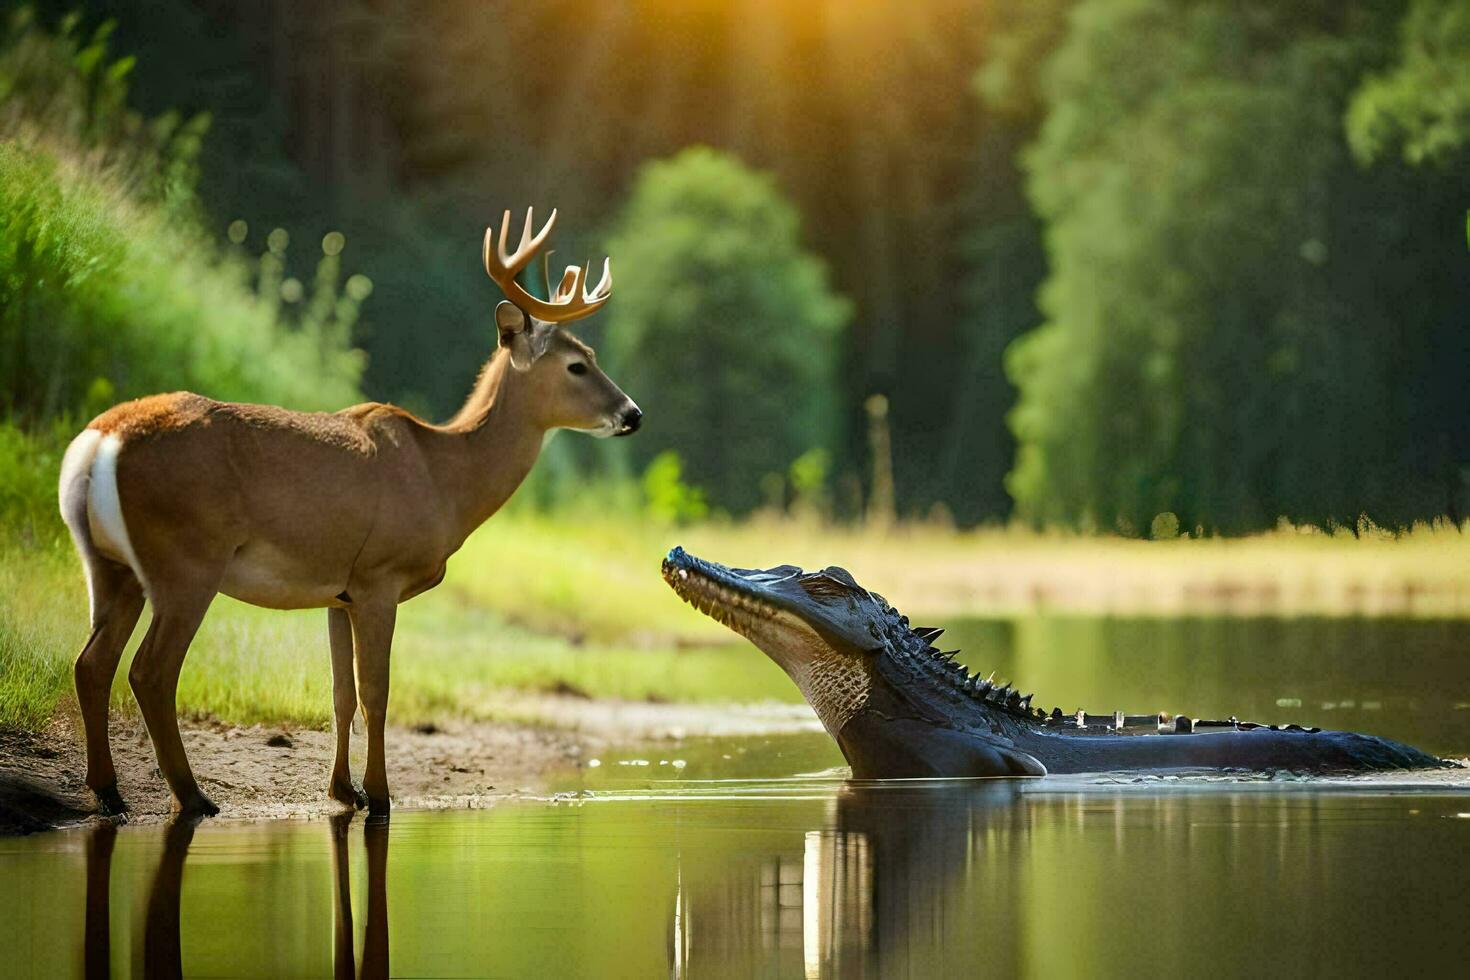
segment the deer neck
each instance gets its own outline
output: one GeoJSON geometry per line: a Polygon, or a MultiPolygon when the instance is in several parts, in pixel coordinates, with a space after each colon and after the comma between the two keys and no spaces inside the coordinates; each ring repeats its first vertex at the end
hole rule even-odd
{"type": "Polygon", "coordinates": [[[436,429],[432,452],[426,454],[440,492],[453,510],[452,521],[458,529],[461,541],[503,506],[533,468],[545,440],[546,429],[535,420],[532,393],[525,390],[522,376],[512,369],[505,350],[493,356],[482,371],[469,398],[449,423],[436,429]]]}

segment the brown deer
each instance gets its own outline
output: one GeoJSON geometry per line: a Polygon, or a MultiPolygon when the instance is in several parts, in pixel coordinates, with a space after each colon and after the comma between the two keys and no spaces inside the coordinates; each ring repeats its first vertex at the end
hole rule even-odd
{"type": "Polygon", "coordinates": [[[177,812],[206,815],[219,812],[195,781],[180,737],[176,712],[177,679],[189,645],[217,592],[269,609],[327,608],[333,676],[336,755],[328,792],[333,799],[384,814],[390,806],[383,748],[395,606],[441,582],[449,556],[509,498],[533,467],[549,430],[570,427],[602,436],[627,435],[640,427],[641,411],[598,367],[593,350],[561,327],[600,309],[612,290],[609,262],[596,286],[588,289],[589,269],[570,266],[549,301],[532,296],[515,280],[552,233],[556,212],[535,236],[530,211],[516,252],[506,253],[507,211],[496,244],[487,228],[483,252],[486,271],[508,297],[494,311],[500,341],[460,411],[445,425],[432,425],[393,405],[368,402],[334,413],[301,413],[268,406],[219,402],[184,391],[121,403],[93,420],[71,444],[62,463],[59,504],[83,563],[90,597],[91,633],[74,666],[87,750],[87,780],[104,814],[123,812],[108,737],[109,691],[120,658],[147,596],[154,614],[128,675],[177,812]],[[352,784],[348,760],[349,727],[361,698],[369,747],[362,794],[352,784]]]}

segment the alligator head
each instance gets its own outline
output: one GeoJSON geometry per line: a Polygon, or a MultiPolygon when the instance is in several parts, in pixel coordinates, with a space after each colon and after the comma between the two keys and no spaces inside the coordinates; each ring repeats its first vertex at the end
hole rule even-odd
{"type": "Polygon", "coordinates": [[[915,627],[880,596],[861,587],[845,569],[834,566],[810,573],[790,564],[764,570],[738,569],[703,560],[675,547],[663,561],[663,577],[683,600],[750,640],[790,675],[846,756],[858,778],[948,775],[958,767],[971,774],[1042,775],[1047,771],[1039,761],[1016,748],[1008,734],[1031,712],[1029,697],[973,676],[931,644],[943,630],[915,627]]]}
{"type": "MultiPolygon", "coordinates": [[[[862,588],[846,570],[835,566],[809,573],[789,564],[761,570],[731,568],[695,557],[676,546],[663,561],[663,577],[682,599],[750,640],[789,674],[836,742],[858,778],[1042,775],[1052,772],[1185,768],[1328,771],[1442,766],[1442,761],[1405,745],[1367,735],[1235,722],[1199,723],[1201,734],[1161,735],[1163,716],[1149,716],[1146,735],[1122,722],[1114,726],[1087,714],[1032,709],[1031,696],[972,674],[933,644],[943,630],[914,626],[879,595],[862,588]]],[[[1178,728],[1193,733],[1194,722],[1178,728]]]]}

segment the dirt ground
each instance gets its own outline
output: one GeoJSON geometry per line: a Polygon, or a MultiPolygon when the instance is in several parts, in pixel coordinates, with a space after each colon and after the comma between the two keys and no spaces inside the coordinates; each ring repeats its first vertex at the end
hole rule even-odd
{"type": "MultiPolygon", "coordinates": [[[[643,704],[548,696],[517,699],[517,723],[453,722],[414,728],[391,728],[387,737],[387,767],[395,806],[407,808],[471,808],[509,797],[538,794],[551,774],[571,770],[609,744],[630,745],[689,735],[741,735],[814,729],[818,722],[805,705],[733,706],[643,704]]],[[[221,817],[240,819],[299,817],[336,812],[339,808],[325,793],[335,748],[331,732],[285,726],[231,726],[208,721],[183,721],[180,726],[191,763],[203,790],[221,807],[221,817]]],[[[84,783],[85,757],[78,717],[64,713],[44,733],[0,733],[0,834],[30,832],[88,819],[95,805],[84,783]]],[[[113,717],[110,743],[131,822],[156,822],[168,818],[170,801],[140,718],[113,717]]],[[[366,752],[360,720],[352,737],[353,776],[360,782],[366,752]]]]}

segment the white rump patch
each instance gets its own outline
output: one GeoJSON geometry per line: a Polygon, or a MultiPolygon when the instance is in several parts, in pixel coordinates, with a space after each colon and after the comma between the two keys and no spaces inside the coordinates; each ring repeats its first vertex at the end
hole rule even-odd
{"type": "Polygon", "coordinates": [[[117,461],[123,442],[114,434],[103,435],[92,462],[91,476],[88,492],[88,513],[93,542],[99,550],[125,562],[146,588],[146,584],[129,537],[121,505],[117,481],[117,461]]]}
{"type": "Polygon", "coordinates": [[[89,600],[89,615],[95,612],[95,601],[92,566],[96,558],[96,550],[92,542],[88,519],[88,487],[94,454],[103,434],[96,430],[88,429],[80,433],[68,446],[61,465],[58,492],[60,513],[70,532],[75,546],[81,558],[87,584],[89,600]]]}

